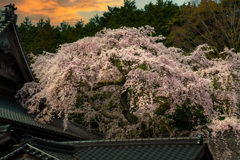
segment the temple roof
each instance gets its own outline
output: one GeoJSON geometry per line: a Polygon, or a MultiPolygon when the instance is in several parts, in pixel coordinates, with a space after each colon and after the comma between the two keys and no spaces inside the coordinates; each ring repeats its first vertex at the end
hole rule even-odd
{"type": "Polygon", "coordinates": [[[44,134],[51,133],[51,134],[45,135],[50,137],[52,133],[52,136],[55,134],[60,136],[64,136],[62,138],[66,140],[66,136],[69,139],[76,139],[74,140],[81,139],[100,139],[101,137],[96,135],[92,133],[87,132],[85,127],[84,129],[84,127],[74,123],[69,124],[68,129],[64,131],[64,129],[62,125],[63,123],[60,119],[56,119],[49,123],[43,124],[34,119],[33,115],[28,114],[26,110],[22,108],[20,104],[17,103],[13,100],[9,100],[5,98],[0,97],[0,121],[13,124],[16,129],[21,130],[26,130],[23,132],[26,132],[31,133],[32,131],[37,132],[37,130],[39,135],[41,131],[43,135],[44,134]]]}
{"type": "Polygon", "coordinates": [[[88,160],[91,159],[103,160],[107,159],[128,160],[136,159],[141,160],[151,159],[152,160],[157,159],[166,160],[170,160],[195,159],[193,160],[202,159],[212,159],[211,155],[205,142],[204,144],[201,136],[195,137],[161,138],[137,139],[127,139],[119,140],[115,139],[111,140],[101,140],[81,141],[61,142],[51,141],[30,136],[25,138],[25,143],[20,146],[11,153],[10,153],[2,159],[9,159],[15,155],[20,151],[26,153],[33,155],[37,158],[69,160],[74,159],[88,160]]]}
{"type": "Polygon", "coordinates": [[[34,80],[34,76],[30,68],[28,59],[22,46],[19,36],[16,23],[17,21],[17,16],[14,11],[18,9],[16,7],[15,9],[15,4],[8,4],[10,5],[5,5],[4,8],[0,9],[0,49],[4,51],[4,54],[8,54],[12,55],[16,59],[22,73],[26,81],[30,81],[34,80]],[[14,45],[14,48],[12,48],[12,45],[14,45]]]}

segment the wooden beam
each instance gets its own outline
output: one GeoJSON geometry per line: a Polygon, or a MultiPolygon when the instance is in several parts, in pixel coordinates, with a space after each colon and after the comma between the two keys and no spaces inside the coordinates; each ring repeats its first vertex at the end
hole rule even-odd
{"type": "Polygon", "coordinates": [[[0,76],[0,95],[5,96],[3,97],[8,97],[13,98],[19,89],[20,89],[17,84],[5,78],[0,76]]]}
{"type": "Polygon", "coordinates": [[[4,84],[0,84],[0,91],[2,89],[6,91],[15,92],[19,89],[17,87],[4,84]]]}
{"type": "Polygon", "coordinates": [[[29,82],[34,80],[34,77],[31,71],[30,67],[28,63],[27,56],[26,58],[25,53],[21,45],[16,28],[17,27],[13,24],[9,26],[7,38],[8,38],[14,58],[15,58],[18,65],[20,71],[24,78],[26,82],[29,82]]]}
{"type": "Polygon", "coordinates": [[[6,55],[0,52],[0,61],[4,61],[11,65],[12,63],[13,65],[16,61],[13,57],[12,55],[8,54],[6,55]]]}
{"type": "Polygon", "coordinates": [[[0,144],[1,144],[11,139],[11,137],[9,133],[5,133],[6,136],[0,140],[0,144]]]}
{"type": "Polygon", "coordinates": [[[16,83],[19,82],[20,82],[20,80],[19,76],[15,75],[14,76],[10,74],[3,69],[0,68],[0,76],[1,76],[11,81],[16,83]]]}
{"type": "Polygon", "coordinates": [[[5,61],[9,61],[10,58],[6,55],[5,55],[2,53],[0,53],[0,59],[5,61]]]}

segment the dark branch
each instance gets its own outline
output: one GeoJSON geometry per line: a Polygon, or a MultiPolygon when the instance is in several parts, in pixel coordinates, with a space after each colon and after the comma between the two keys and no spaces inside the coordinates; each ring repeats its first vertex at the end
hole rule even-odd
{"type": "Polygon", "coordinates": [[[93,88],[93,90],[96,90],[104,86],[112,85],[116,85],[123,86],[125,82],[125,78],[121,78],[121,79],[114,81],[106,81],[98,82],[93,88]]]}
{"type": "Polygon", "coordinates": [[[120,100],[122,108],[122,113],[126,119],[131,123],[129,124],[136,124],[138,120],[138,119],[134,114],[130,113],[129,107],[130,108],[128,104],[128,94],[126,90],[125,92],[121,94],[121,100],[120,100]]]}
{"type": "Polygon", "coordinates": [[[92,106],[95,111],[99,111],[104,117],[111,119],[120,119],[120,117],[118,116],[103,110],[102,108],[97,107],[88,95],[87,95],[83,92],[79,90],[80,93],[84,95],[87,99],[88,101],[92,106]]]}

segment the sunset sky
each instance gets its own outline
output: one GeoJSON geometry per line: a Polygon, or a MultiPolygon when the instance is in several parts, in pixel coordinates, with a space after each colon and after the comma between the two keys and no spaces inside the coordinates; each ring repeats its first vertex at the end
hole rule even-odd
{"type": "MultiPolygon", "coordinates": [[[[3,8],[3,6],[12,3],[13,3],[17,6],[18,24],[19,24],[23,21],[25,17],[29,17],[33,24],[36,24],[41,18],[46,19],[50,18],[52,25],[59,25],[63,20],[67,22],[72,25],[81,19],[86,23],[89,19],[93,17],[97,14],[100,16],[102,15],[104,11],[107,11],[107,5],[112,7],[117,6],[122,6],[124,0],[0,0],[0,8],[3,8]]],[[[135,0],[138,8],[143,8],[147,3],[148,5],[151,1],[154,5],[156,2],[156,0],[135,0]]],[[[180,5],[188,0],[173,0],[174,3],[178,3],[180,5]]]]}

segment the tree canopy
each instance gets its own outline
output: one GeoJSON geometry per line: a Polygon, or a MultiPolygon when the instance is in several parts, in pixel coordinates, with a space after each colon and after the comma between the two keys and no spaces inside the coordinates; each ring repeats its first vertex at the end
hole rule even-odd
{"type": "Polygon", "coordinates": [[[20,24],[19,28],[19,32],[22,39],[23,44],[28,55],[32,53],[35,55],[41,54],[43,51],[52,52],[56,52],[60,44],[71,43],[76,41],[81,38],[94,36],[98,32],[103,29],[106,28],[116,29],[123,26],[128,27],[140,27],[145,25],[149,25],[155,27],[156,35],[161,35],[168,36],[171,30],[171,27],[175,22],[177,18],[179,7],[175,4],[169,1],[163,2],[162,0],[158,0],[157,4],[152,4],[146,5],[144,10],[137,9],[135,1],[129,0],[125,0],[123,6],[119,7],[114,7],[108,6],[108,11],[104,12],[102,16],[95,15],[94,17],[90,19],[88,23],[84,24],[83,20],[79,20],[75,25],[71,26],[67,22],[63,21],[59,26],[52,26],[49,19],[45,21],[42,19],[35,25],[32,24],[29,18],[27,18],[20,24]],[[46,41],[47,38],[50,41],[46,41]]]}
{"type": "Polygon", "coordinates": [[[22,38],[23,44],[27,53],[28,54],[32,53],[36,55],[40,54],[44,51],[51,52],[56,52],[60,44],[76,42],[79,39],[86,37],[94,36],[96,33],[105,28],[116,29],[123,26],[128,27],[139,27],[149,25],[155,28],[155,35],[162,35],[166,37],[166,40],[162,42],[168,47],[173,46],[183,49],[186,52],[192,52],[199,45],[206,43],[215,49],[215,52],[219,54],[225,47],[231,48],[235,48],[235,52],[238,52],[240,48],[240,33],[239,2],[235,0],[224,0],[218,1],[212,0],[202,1],[198,3],[193,2],[179,6],[170,1],[157,0],[156,4],[150,3],[145,5],[144,9],[137,9],[136,4],[134,0],[125,0],[123,6],[119,7],[114,7],[108,6],[108,11],[104,12],[102,16],[96,15],[85,24],[81,19],[72,26],[64,21],[58,26],[52,26],[49,19],[45,21],[42,19],[34,26],[27,17],[21,24],[19,28],[19,32],[22,38]],[[45,37],[48,37],[48,42],[45,37]]]}
{"type": "Polygon", "coordinates": [[[239,98],[240,54],[233,53],[232,50],[225,49],[221,54],[222,58],[211,59],[207,59],[206,55],[211,54],[212,50],[209,49],[207,45],[198,46],[198,48],[188,56],[184,55],[181,49],[170,47],[168,48],[160,41],[164,39],[162,36],[153,37],[154,32],[153,28],[149,26],[135,28],[105,29],[99,32],[93,37],[84,38],[76,42],[62,45],[56,54],[46,53],[37,57],[32,65],[33,70],[39,82],[34,82],[26,83],[22,89],[18,92],[17,96],[23,106],[28,109],[40,120],[47,121],[56,116],[65,118],[65,128],[69,119],[73,120],[77,120],[81,123],[97,129],[109,138],[138,137],[154,137],[158,136],[162,133],[168,133],[173,136],[185,133],[193,133],[198,127],[210,129],[214,131],[219,131],[218,125],[227,125],[233,127],[234,131],[239,132],[239,128],[228,121],[228,118],[234,119],[235,123],[239,124],[239,98]]]}
{"type": "Polygon", "coordinates": [[[240,33],[240,9],[239,2],[234,0],[223,0],[219,1],[209,0],[201,1],[199,5],[190,3],[187,5],[182,5],[180,10],[179,23],[174,25],[169,36],[169,41],[174,46],[182,48],[186,51],[192,51],[197,46],[206,43],[214,47],[219,54],[225,47],[231,48],[235,48],[235,52],[239,51],[240,33]]]}

